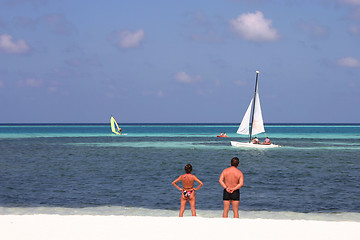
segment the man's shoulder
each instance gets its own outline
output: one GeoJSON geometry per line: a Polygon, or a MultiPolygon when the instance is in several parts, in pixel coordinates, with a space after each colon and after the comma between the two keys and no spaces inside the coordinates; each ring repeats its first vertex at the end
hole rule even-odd
{"type": "Polygon", "coordinates": [[[231,172],[238,170],[237,168],[229,167],[223,170],[224,173],[231,172]]]}
{"type": "Polygon", "coordinates": [[[223,172],[227,172],[231,170],[231,167],[227,167],[229,168],[225,168],[223,171],[223,172]]]}
{"type": "Polygon", "coordinates": [[[226,170],[227,172],[236,173],[242,173],[238,168],[234,167],[230,167],[226,169],[224,171],[226,170]]]}

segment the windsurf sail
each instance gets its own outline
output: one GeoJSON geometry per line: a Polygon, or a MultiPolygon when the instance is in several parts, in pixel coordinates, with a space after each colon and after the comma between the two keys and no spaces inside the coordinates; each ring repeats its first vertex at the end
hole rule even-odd
{"type": "Polygon", "coordinates": [[[114,117],[112,116],[110,120],[111,125],[111,129],[113,133],[117,134],[121,134],[120,130],[119,132],[120,129],[114,117]]]}

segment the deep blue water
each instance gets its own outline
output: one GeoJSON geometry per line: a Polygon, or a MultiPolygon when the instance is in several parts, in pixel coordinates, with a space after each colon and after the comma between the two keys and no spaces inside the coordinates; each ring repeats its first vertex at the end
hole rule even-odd
{"type": "MultiPolygon", "coordinates": [[[[193,165],[193,172],[205,185],[196,193],[197,201],[197,209],[210,210],[222,210],[222,189],[218,181],[221,171],[230,165],[231,158],[235,156],[240,158],[240,169],[244,174],[245,184],[241,191],[240,210],[245,211],[281,211],[307,213],[360,212],[360,125],[265,125],[269,137],[282,148],[260,150],[235,148],[230,145],[230,140],[247,140],[235,133],[238,126],[234,124],[193,124],[189,125],[163,124],[129,124],[121,126],[126,136],[111,135],[109,124],[87,125],[76,125],[0,125],[0,207],[8,208],[15,207],[23,208],[44,207],[79,208],[111,206],[179,210],[179,191],[172,186],[171,182],[184,172],[183,168],[188,162],[193,165]],[[229,138],[216,138],[219,131],[226,132],[229,138]]],[[[264,135],[258,137],[263,140],[264,135]]]]}

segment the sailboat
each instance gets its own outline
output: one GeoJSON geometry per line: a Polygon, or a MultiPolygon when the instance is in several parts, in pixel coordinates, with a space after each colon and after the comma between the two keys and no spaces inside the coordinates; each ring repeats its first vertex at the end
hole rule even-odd
{"type": "Polygon", "coordinates": [[[113,116],[112,115],[110,120],[111,128],[112,132],[118,135],[119,135],[123,134],[121,132],[121,128],[119,128],[118,124],[113,116]]]}
{"type": "Polygon", "coordinates": [[[256,80],[254,97],[252,98],[250,103],[240,125],[236,133],[244,135],[249,135],[249,142],[243,142],[231,141],[231,145],[235,147],[240,147],[263,148],[270,148],[279,147],[279,145],[271,144],[256,144],[252,143],[252,137],[257,134],[261,133],[265,133],[265,131],[262,114],[261,110],[260,101],[258,90],[258,79],[259,71],[256,71],[256,80]],[[251,124],[249,123],[251,119],[251,124]]]}

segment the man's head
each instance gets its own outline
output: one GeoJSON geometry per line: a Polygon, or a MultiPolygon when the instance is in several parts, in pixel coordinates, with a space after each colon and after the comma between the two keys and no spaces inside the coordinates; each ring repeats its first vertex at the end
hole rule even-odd
{"type": "Polygon", "coordinates": [[[184,169],[185,169],[186,174],[187,173],[191,173],[192,171],[192,165],[191,164],[187,164],[184,169]]]}
{"type": "Polygon", "coordinates": [[[237,167],[239,164],[239,158],[237,157],[233,157],[235,158],[232,158],[231,162],[231,166],[233,166],[237,167]]]}

